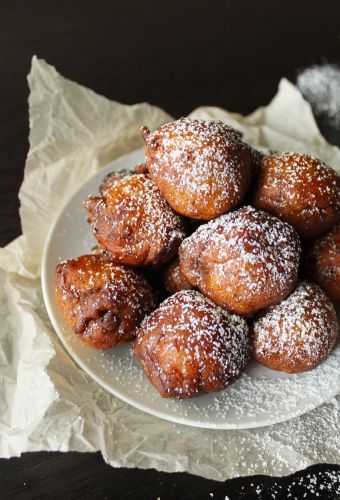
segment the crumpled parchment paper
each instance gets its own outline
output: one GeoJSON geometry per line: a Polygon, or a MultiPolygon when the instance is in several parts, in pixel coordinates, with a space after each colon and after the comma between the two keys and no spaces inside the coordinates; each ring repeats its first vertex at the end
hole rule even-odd
{"type": "MultiPolygon", "coordinates": [[[[235,476],[257,474],[284,475],[312,464],[321,462],[338,463],[340,458],[340,438],[339,434],[340,396],[305,415],[274,426],[252,430],[224,431],[192,428],[163,421],[133,408],[107,393],[77,366],[61,346],[51,326],[44,307],[40,284],[40,265],[45,239],[51,224],[67,200],[80,185],[108,162],[142,145],[138,128],[145,123],[151,130],[172,119],[164,111],[147,103],[128,106],[113,102],[59,75],[55,69],[42,60],[33,58],[29,79],[30,91],[30,147],[20,194],[23,235],[0,251],[0,378],[0,455],[4,457],[17,456],[26,451],[48,450],[101,451],[105,460],[113,466],[153,468],[164,471],[186,471],[216,480],[224,480],[235,476]]],[[[219,108],[205,107],[196,109],[190,116],[223,120],[244,133],[244,139],[253,145],[276,150],[293,150],[315,154],[340,171],[340,153],[337,147],[329,145],[320,134],[309,106],[295,86],[286,80],[281,80],[277,94],[270,104],[245,117],[219,108]]]]}

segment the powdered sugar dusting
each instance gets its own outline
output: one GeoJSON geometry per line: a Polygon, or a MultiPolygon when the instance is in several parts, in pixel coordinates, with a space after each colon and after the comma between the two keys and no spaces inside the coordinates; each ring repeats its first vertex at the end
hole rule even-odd
{"type": "MultiPolygon", "coordinates": [[[[94,378],[120,398],[145,411],[173,421],[200,427],[232,429],[255,427],[277,423],[312,409],[328,400],[338,392],[338,381],[340,346],[336,348],[326,360],[314,370],[297,375],[274,372],[251,360],[244,374],[227,390],[188,400],[163,399],[147,380],[138,362],[132,354],[130,345],[104,351],[91,349],[82,344],[58,315],[60,334],[68,348],[86,371],[92,373],[94,378]]],[[[321,461],[318,452],[324,445],[324,440],[328,435],[328,449],[334,449],[333,462],[338,457],[338,440],[333,438],[338,428],[339,402],[334,400],[322,408],[302,417],[303,422],[309,422],[306,432],[301,430],[301,419],[296,419],[273,427],[275,434],[267,438],[270,429],[255,429],[251,432],[258,436],[255,451],[242,431],[213,431],[217,441],[214,446],[216,457],[221,454],[221,467],[225,467],[225,458],[232,446],[240,460],[230,460],[227,473],[231,476],[261,473],[272,474],[273,467],[281,474],[287,474],[291,471],[321,461]],[[284,443],[292,434],[299,436],[297,446],[301,453],[301,460],[292,463],[291,456],[287,451],[290,441],[282,445],[282,453],[271,453],[274,464],[262,462],[268,459],[268,450],[273,449],[272,442],[277,446],[278,442],[284,443]],[[313,454],[307,460],[304,454],[312,439],[313,454]],[[256,461],[242,460],[247,453],[256,455],[256,461]],[[224,445],[221,433],[228,433],[228,443],[224,445]],[[329,433],[329,427],[335,430],[329,433]],[[319,433],[314,432],[316,426],[319,433]]],[[[104,175],[100,171],[73,199],[65,214],[56,227],[56,236],[71,217],[74,228],[81,228],[80,237],[74,242],[78,245],[73,251],[75,255],[91,251],[93,243],[80,207],[87,193],[96,191],[104,175]]],[[[69,257],[66,244],[68,236],[63,232],[59,239],[55,238],[53,243],[61,260],[69,257]]],[[[122,419],[126,423],[126,416],[131,414],[130,424],[135,421],[140,428],[140,419],[131,415],[141,416],[141,412],[128,407],[129,411],[122,413],[122,419]]],[[[192,428],[190,432],[201,437],[210,436],[210,431],[192,428]]],[[[185,434],[188,426],[176,426],[176,435],[182,429],[185,434]]],[[[175,441],[175,452],[181,446],[175,441]]],[[[158,439],[158,426],[153,438],[158,439]]],[[[107,174],[113,169],[110,165],[106,170],[107,174]]],[[[135,158],[128,162],[135,165],[135,158]]],[[[136,161],[142,161],[142,156],[136,161]]]]}
{"type": "Polygon", "coordinates": [[[112,339],[116,334],[118,341],[134,337],[135,329],[146,315],[156,307],[157,302],[155,294],[144,277],[132,269],[112,262],[101,254],[84,255],[61,263],[56,267],[56,295],[76,334],[86,337],[91,336],[92,331],[100,326],[104,335],[112,333],[112,339]]]}
{"type": "Polygon", "coordinates": [[[251,161],[250,149],[242,141],[239,133],[222,122],[218,121],[194,120],[187,118],[182,118],[174,122],[167,124],[149,135],[146,139],[147,147],[147,165],[152,176],[158,185],[158,179],[170,186],[177,192],[184,192],[192,213],[186,215],[199,217],[204,206],[213,201],[217,215],[237,204],[246,189],[250,177],[251,161]]]}
{"type": "Polygon", "coordinates": [[[147,174],[133,174],[118,178],[111,176],[108,187],[99,197],[90,197],[86,203],[87,208],[90,213],[89,221],[101,246],[116,260],[125,263],[135,265],[145,265],[167,261],[175,254],[180,243],[185,236],[185,226],[182,217],[174,212],[164,199],[156,186],[147,174]],[[98,229],[105,224],[105,234],[98,229]]]}
{"type": "Polygon", "coordinates": [[[313,107],[313,110],[317,116],[325,115],[330,125],[336,127],[340,127],[340,66],[331,64],[325,64],[323,65],[316,65],[302,71],[297,78],[297,84],[303,94],[313,107]]]}
{"type": "Polygon", "coordinates": [[[314,240],[308,249],[305,258],[305,274],[318,283],[326,292],[334,302],[340,302],[340,224],[334,226],[329,232],[314,240]]]}
{"type": "MultiPolygon", "coordinates": [[[[247,500],[251,499],[266,500],[328,500],[335,500],[340,498],[340,472],[337,466],[328,466],[328,470],[317,471],[314,467],[306,471],[300,471],[290,478],[284,478],[280,479],[272,477],[268,477],[264,478],[256,477],[251,478],[250,481],[246,481],[247,485],[237,486],[237,483],[233,485],[233,495],[229,500],[247,500]]],[[[225,500],[229,498],[225,496],[225,500]]]]}
{"type": "Polygon", "coordinates": [[[205,277],[213,275],[217,286],[223,287],[223,294],[234,296],[236,289],[240,300],[260,296],[272,296],[273,292],[278,294],[289,293],[290,287],[296,281],[297,275],[300,251],[300,246],[298,238],[292,227],[276,218],[264,212],[255,210],[253,207],[247,206],[219,218],[199,227],[197,231],[183,242],[180,248],[180,258],[182,271],[186,274],[194,286],[198,286],[206,293],[210,292],[205,277]],[[192,265],[187,269],[185,263],[187,258],[192,265]],[[204,266],[204,277],[201,271],[204,266]],[[241,282],[242,290],[238,287],[241,282]]]}
{"type": "Polygon", "coordinates": [[[183,290],[187,290],[192,289],[192,285],[189,283],[183,274],[180,269],[179,261],[178,257],[171,261],[166,267],[163,275],[165,287],[168,292],[173,293],[183,290]]]}
{"type": "Polygon", "coordinates": [[[290,296],[279,304],[270,308],[254,321],[253,329],[254,333],[254,351],[256,359],[270,362],[273,355],[280,368],[286,366],[289,371],[295,371],[296,367],[308,369],[313,368],[323,361],[328,355],[334,346],[338,331],[338,327],[335,309],[331,302],[317,285],[303,281],[290,296]]]}
{"type": "MultiPolygon", "coordinates": [[[[319,238],[313,242],[313,247],[312,252],[316,259],[318,267],[323,267],[322,262],[323,252],[322,254],[323,249],[327,249],[327,260],[334,261],[334,263],[339,262],[340,258],[340,223],[339,225],[334,226],[331,231],[319,238]]],[[[325,277],[330,278],[336,274],[340,274],[340,268],[333,269],[325,268],[325,277]]]]}
{"type": "Polygon", "coordinates": [[[113,171],[107,174],[102,181],[99,188],[100,193],[102,194],[111,186],[114,181],[118,179],[126,176],[131,174],[132,173],[130,169],[124,169],[117,171],[113,171]]]}
{"type": "MultiPolygon", "coordinates": [[[[315,225],[315,215],[322,219],[325,212],[325,224],[328,220],[327,212],[331,210],[340,215],[340,180],[332,168],[320,160],[310,155],[291,152],[285,153],[278,153],[267,157],[264,161],[263,172],[260,178],[260,185],[259,192],[255,193],[255,198],[260,201],[260,208],[266,209],[266,196],[270,198],[270,204],[278,215],[284,218],[290,216],[289,206],[304,227],[304,232],[315,225]]],[[[335,218],[332,214],[331,222],[335,218]]]]}
{"type": "Polygon", "coordinates": [[[173,397],[191,397],[204,392],[219,390],[226,387],[239,376],[244,368],[249,357],[250,342],[247,324],[245,320],[220,308],[196,291],[182,291],[173,295],[164,301],[157,310],[144,320],[137,334],[137,342],[136,353],[144,366],[150,379],[160,379],[162,392],[173,397]]]}

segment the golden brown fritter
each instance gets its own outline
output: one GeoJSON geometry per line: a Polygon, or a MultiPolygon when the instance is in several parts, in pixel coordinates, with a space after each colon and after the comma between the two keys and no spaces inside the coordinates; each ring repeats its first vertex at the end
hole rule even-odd
{"type": "Polygon", "coordinates": [[[146,164],[151,177],[158,187],[165,198],[175,211],[188,217],[206,220],[212,219],[231,210],[240,203],[246,192],[250,181],[252,169],[252,161],[250,149],[247,145],[243,143],[238,132],[221,122],[182,118],[174,122],[164,125],[151,134],[145,126],[142,131],[146,146],[146,164]]]}
{"type": "Polygon", "coordinates": [[[144,174],[133,174],[118,178],[111,178],[111,185],[98,196],[90,196],[84,206],[90,214],[88,220],[92,227],[96,238],[103,249],[114,261],[135,266],[145,266],[153,264],[158,265],[168,261],[176,255],[178,248],[186,233],[185,224],[183,218],[172,210],[148,175],[144,174]]]}
{"type": "Polygon", "coordinates": [[[334,347],[338,333],[338,327],[336,313],[333,305],[319,286],[303,280],[298,286],[283,302],[269,308],[260,314],[253,324],[253,356],[260,363],[269,368],[290,373],[300,373],[314,368],[326,359],[334,347]]]}
{"type": "Polygon", "coordinates": [[[117,171],[113,171],[107,174],[102,181],[99,187],[99,191],[102,195],[106,190],[110,188],[113,182],[118,179],[122,178],[128,175],[131,175],[131,171],[130,171],[126,169],[125,169],[117,171]]]}
{"type": "Polygon", "coordinates": [[[333,301],[340,303],[340,223],[332,228],[329,232],[310,242],[305,259],[305,273],[309,278],[319,284],[333,301]]]}
{"type": "Polygon", "coordinates": [[[174,258],[165,268],[163,275],[165,286],[167,291],[173,294],[174,293],[184,290],[189,290],[193,288],[192,286],[185,277],[180,270],[179,261],[178,257],[174,258]]]}
{"type": "Polygon", "coordinates": [[[119,171],[113,171],[107,174],[104,178],[99,188],[99,190],[101,194],[107,190],[112,184],[112,181],[118,178],[120,178],[133,174],[147,174],[148,172],[145,164],[140,164],[136,166],[131,170],[127,169],[117,170],[119,171]]]}
{"type": "Polygon", "coordinates": [[[141,363],[149,380],[163,397],[186,398],[197,396],[204,393],[222,390],[227,387],[241,375],[249,358],[250,348],[250,340],[248,328],[245,320],[213,304],[198,292],[194,291],[183,291],[175,294],[167,299],[147,318],[143,322],[138,332],[134,345],[134,353],[141,363]]]}
{"type": "Polygon", "coordinates": [[[253,198],[252,204],[257,208],[268,212],[291,224],[303,238],[311,238],[322,234],[340,220],[340,178],[332,168],[319,160],[307,154],[291,153],[278,153],[266,157],[262,163],[253,198]]]}
{"type": "Polygon", "coordinates": [[[181,271],[189,282],[216,303],[240,315],[249,316],[270,305],[278,303],[290,293],[297,281],[300,251],[299,239],[294,229],[277,218],[248,206],[223,216],[202,226],[181,244],[179,251],[180,267],[181,271]]]}
{"type": "Polygon", "coordinates": [[[124,343],[134,338],[137,329],[143,318],[155,308],[157,303],[156,296],[145,278],[132,269],[125,266],[113,263],[100,253],[92,255],[84,255],[75,259],[68,260],[57,265],[55,273],[55,295],[66,320],[78,337],[86,344],[97,349],[107,349],[124,343]]]}

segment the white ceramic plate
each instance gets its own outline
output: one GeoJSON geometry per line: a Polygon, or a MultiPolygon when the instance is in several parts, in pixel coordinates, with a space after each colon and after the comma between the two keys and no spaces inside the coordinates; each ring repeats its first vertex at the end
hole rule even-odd
{"type": "Polygon", "coordinates": [[[66,205],[52,227],[46,242],[42,265],[42,286],[46,307],[55,330],[65,348],[80,367],[104,388],[122,400],[143,411],[168,420],[192,426],[223,429],[241,429],[259,427],[281,422],[302,414],[320,405],[334,396],[340,391],[340,344],[320,367],[304,374],[290,375],[266,369],[254,361],[250,363],[244,375],[228,389],[219,393],[205,395],[191,400],[179,401],[162,399],[154,388],[149,383],[137,361],[133,357],[130,345],[105,351],[97,351],[82,344],[65,323],[54,297],[54,270],[57,263],[65,258],[73,258],[91,251],[96,242],[87,221],[83,203],[88,194],[96,194],[101,181],[108,172],[125,168],[131,168],[144,161],[144,150],[138,150],[113,162],[84,184],[66,205]]]}

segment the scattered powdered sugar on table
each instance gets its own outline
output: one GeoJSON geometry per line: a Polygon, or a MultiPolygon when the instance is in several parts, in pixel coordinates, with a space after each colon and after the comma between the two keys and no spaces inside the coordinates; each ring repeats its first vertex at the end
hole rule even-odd
{"type": "Polygon", "coordinates": [[[336,127],[340,127],[340,66],[331,64],[326,64],[322,65],[316,65],[302,71],[297,78],[297,84],[305,98],[310,102],[316,115],[325,115],[330,125],[336,127]]]}
{"type": "Polygon", "coordinates": [[[298,472],[294,478],[290,479],[282,478],[283,479],[269,478],[262,479],[254,477],[252,482],[246,486],[241,486],[237,489],[234,489],[234,495],[224,498],[229,498],[229,500],[238,500],[254,498],[261,500],[284,500],[314,500],[318,499],[323,500],[336,500],[340,498],[340,473],[336,468],[330,469],[316,472],[312,470],[305,475],[305,471],[298,472]]]}

